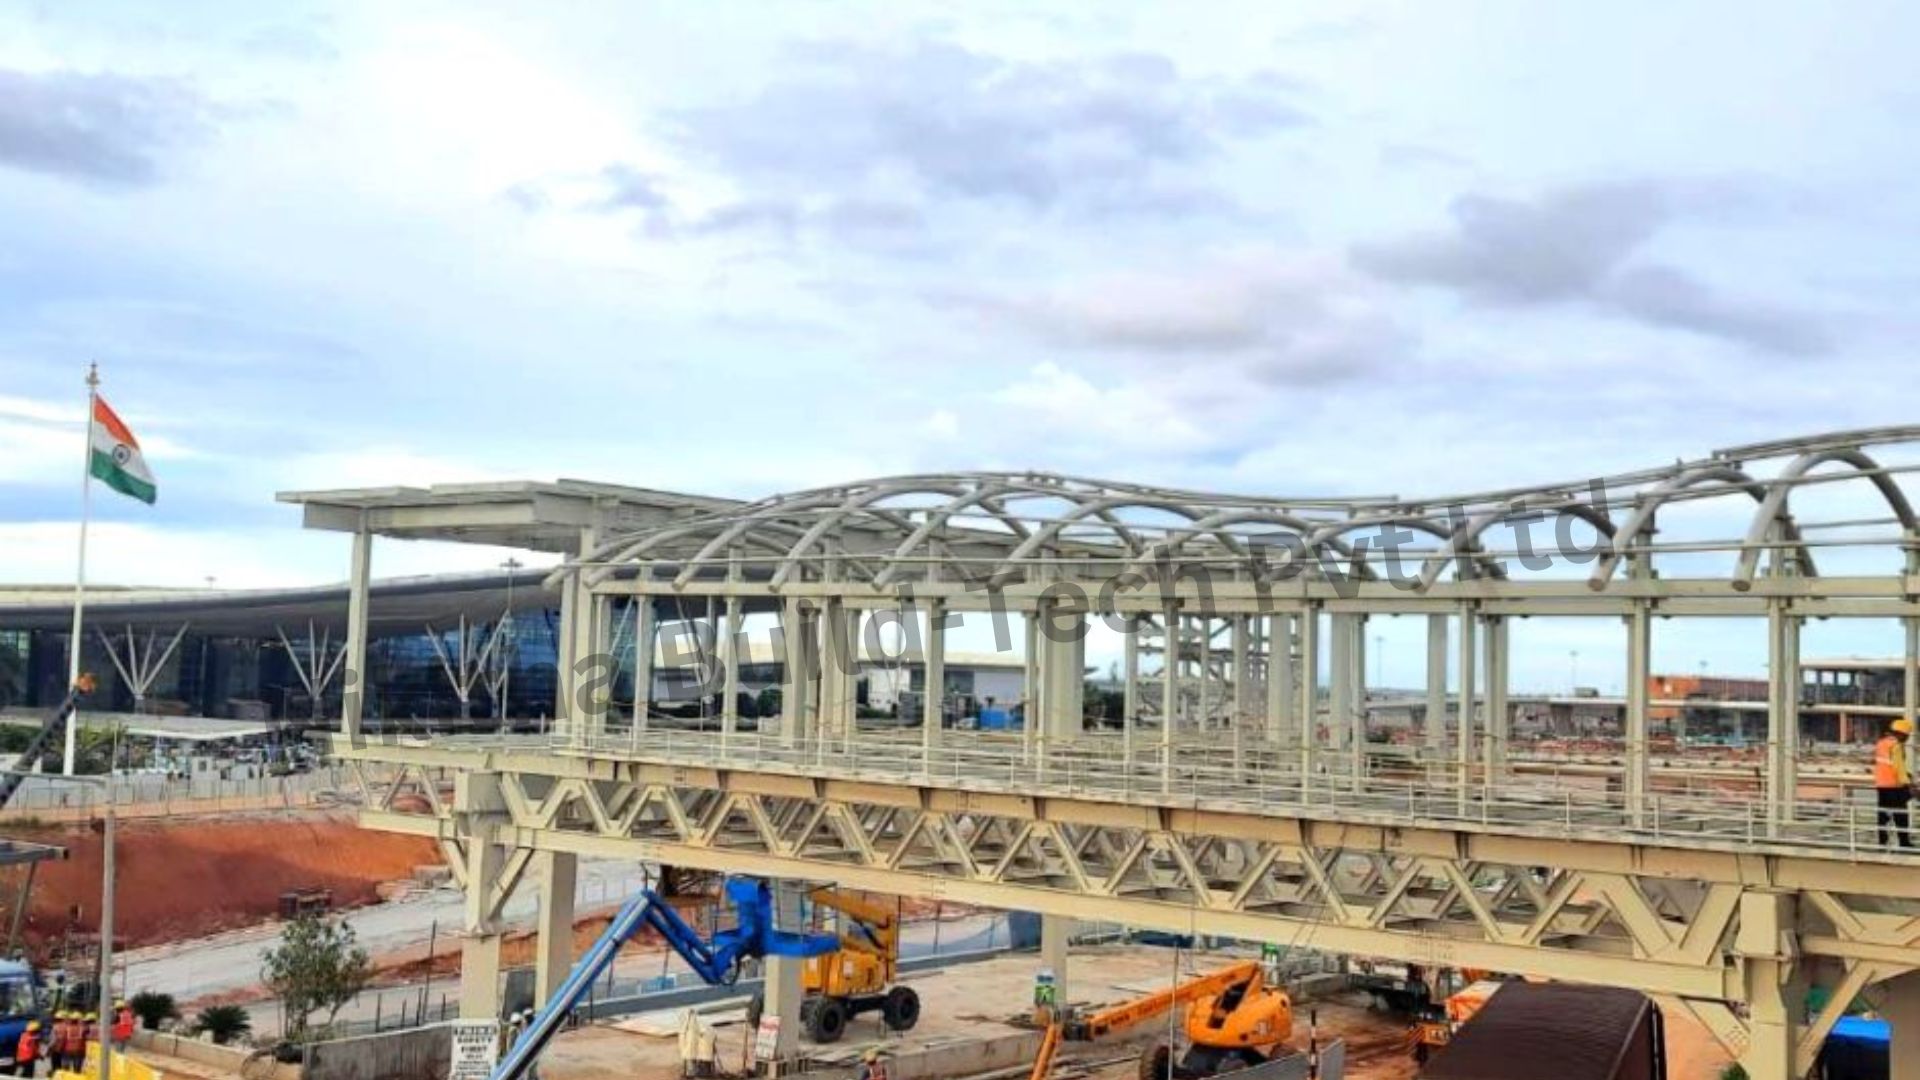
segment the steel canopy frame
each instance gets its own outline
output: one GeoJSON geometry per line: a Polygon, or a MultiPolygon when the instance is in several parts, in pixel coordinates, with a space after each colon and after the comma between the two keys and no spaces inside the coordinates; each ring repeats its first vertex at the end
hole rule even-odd
{"type": "MultiPolygon", "coordinates": [[[[569,599],[561,661],[562,705],[551,740],[453,738],[422,746],[339,741],[341,757],[408,767],[403,783],[370,795],[365,824],[437,837],[469,891],[469,930],[483,939],[528,859],[610,855],[796,878],[833,878],[867,888],[1618,985],[1676,994],[1740,1055],[1755,1080],[1804,1075],[1840,1008],[1862,988],[1883,985],[1905,1015],[1920,1008],[1920,856],[1880,849],[1852,797],[1804,799],[1799,781],[1800,628],[1808,617],[1896,618],[1907,635],[1903,716],[1920,706],[1920,529],[1904,479],[1920,469],[1920,426],[1837,433],[1722,450],[1694,460],[1575,482],[1435,497],[1258,498],[1037,473],[962,472],[874,479],[694,510],[638,531],[602,530],[547,579],[569,599]],[[742,610],[779,611],[784,659],[781,716],[753,731],[674,732],[614,714],[586,664],[617,651],[613,603],[629,596],[640,613],[700,598],[737,633],[742,610]],[[1759,805],[1740,795],[1678,799],[1654,786],[1649,749],[1651,635],[1655,619],[1764,618],[1769,660],[1767,755],[1759,805]],[[852,633],[882,609],[925,626],[928,669],[942,666],[947,612],[1016,610],[1029,619],[1025,730],[1013,735],[948,731],[938,722],[891,736],[856,725],[852,633]],[[1625,747],[1611,788],[1587,797],[1507,757],[1509,618],[1617,616],[1626,622],[1625,747]],[[1428,615],[1427,735],[1407,753],[1376,755],[1367,730],[1364,621],[1371,615],[1428,615]],[[1084,640],[1033,627],[1073,628],[1098,615],[1122,618],[1129,652],[1121,734],[1083,730],[1084,640]],[[1524,529],[1545,522],[1592,537],[1543,567],[1524,529]],[[1799,994],[1810,981],[1834,987],[1837,1005],[1806,1021],[1799,994]],[[1161,639],[1159,675],[1139,671],[1147,623],[1161,639]],[[1701,524],[1691,507],[1738,508],[1701,524]],[[1718,554],[1726,565],[1702,574],[1697,556],[1718,554]],[[1467,675],[1447,693],[1447,661],[1467,675]]],[[[726,648],[708,681],[736,687],[740,649],[726,648]]]]}

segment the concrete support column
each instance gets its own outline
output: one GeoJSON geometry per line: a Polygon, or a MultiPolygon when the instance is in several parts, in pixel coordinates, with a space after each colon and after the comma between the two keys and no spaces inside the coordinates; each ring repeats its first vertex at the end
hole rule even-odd
{"type": "MultiPolygon", "coordinates": [[[[372,533],[363,530],[354,532],[351,545],[343,687],[341,733],[351,739],[361,734],[367,684],[368,615],[370,594],[372,533]]],[[[68,734],[67,761],[73,760],[72,727],[70,723],[68,734]]]]}
{"type": "Polygon", "coordinates": [[[1040,609],[1037,617],[1041,695],[1040,736],[1047,746],[1078,737],[1083,729],[1085,654],[1085,617],[1057,604],[1048,604],[1040,609]]]}
{"type": "Polygon", "coordinates": [[[1023,674],[1023,741],[1027,752],[1031,757],[1038,740],[1044,683],[1040,676],[1039,664],[1040,642],[1038,611],[1029,610],[1023,613],[1025,624],[1024,642],[1025,646],[1023,674]]]}
{"type": "Polygon", "coordinates": [[[1236,732],[1235,743],[1239,745],[1240,734],[1254,714],[1251,673],[1252,629],[1251,617],[1244,614],[1230,615],[1231,637],[1232,721],[1236,732]]]}
{"type": "Polygon", "coordinates": [[[1353,686],[1352,669],[1355,640],[1352,615],[1337,613],[1330,616],[1329,637],[1329,694],[1328,745],[1335,750],[1345,747],[1352,727],[1353,701],[1353,686]]]}
{"type": "Polygon", "coordinates": [[[1139,708],[1139,636],[1142,619],[1132,615],[1125,617],[1123,643],[1123,709],[1122,728],[1127,757],[1131,760],[1131,743],[1135,721],[1139,708]]]}
{"type": "Polygon", "coordinates": [[[1367,615],[1355,615],[1350,618],[1349,629],[1352,639],[1349,652],[1349,685],[1350,718],[1347,727],[1348,769],[1355,791],[1359,791],[1364,777],[1368,721],[1366,671],[1367,656],[1366,635],[1367,615]]]}
{"type": "Polygon", "coordinates": [[[1890,1080],[1920,1080],[1920,972],[1910,972],[1882,984],[1883,998],[1883,1013],[1891,1028],[1890,1080]]]}
{"type": "Polygon", "coordinates": [[[1214,726],[1215,710],[1221,697],[1213,687],[1212,672],[1212,616],[1201,616],[1194,619],[1193,624],[1196,631],[1198,650],[1195,667],[1198,678],[1198,697],[1195,721],[1196,729],[1202,731],[1210,730],[1214,726]]]}
{"type": "Polygon", "coordinates": [[[801,600],[789,599],[785,602],[781,623],[781,639],[784,655],[781,709],[781,742],[790,746],[799,744],[809,736],[809,723],[813,715],[812,696],[815,686],[816,663],[814,645],[817,638],[813,609],[801,600]]]}
{"type": "Polygon", "coordinates": [[[929,756],[944,736],[943,728],[946,693],[945,663],[947,626],[947,608],[943,601],[935,599],[928,602],[928,622],[925,651],[923,705],[922,711],[923,747],[929,756]]]}
{"type": "MultiPolygon", "coordinates": [[[[632,612],[634,645],[632,724],[636,732],[648,730],[650,721],[650,705],[654,681],[654,660],[657,619],[652,595],[640,594],[632,598],[633,608],[632,612]]],[[[729,603],[738,604],[738,599],[734,597],[729,603]]]]}
{"type": "MultiPolygon", "coordinates": [[[[724,640],[720,646],[723,650],[724,668],[722,691],[722,746],[723,752],[737,730],[739,715],[739,698],[741,691],[741,653],[745,647],[743,602],[739,596],[729,596],[726,601],[724,625],[724,640]]],[[[639,693],[636,689],[636,709],[641,704],[639,693]]]]}
{"type": "Polygon", "coordinates": [[[1444,614],[1430,614],[1427,618],[1427,631],[1426,676],[1427,680],[1426,711],[1424,726],[1425,748],[1430,758],[1437,759],[1444,752],[1447,702],[1448,641],[1449,637],[1448,616],[1444,614]]]}
{"type": "Polygon", "coordinates": [[[1486,705],[1485,739],[1483,757],[1489,784],[1505,767],[1511,728],[1508,700],[1509,660],[1509,622],[1504,616],[1487,616],[1485,620],[1485,654],[1484,669],[1486,681],[1485,697],[1486,705]]]}
{"type": "Polygon", "coordinates": [[[1162,712],[1160,738],[1160,768],[1163,792],[1171,791],[1173,750],[1173,735],[1178,705],[1179,651],[1178,639],[1179,613],[1176,605],[1168,604],[1163,613],[1166,629],[1162,684],[1162,712]]]}
{"type": "Polygon", "coordinates": [[[1458,800],[1461,814],[1465,814],[1469,779],[1475,755],[1476,671],[1476,633],[1477,615],[1472,604],[1465,604],[1459,613],[1458,668],[1458,710],[1456,740],[1458,800]]]}
{"type": "Polygon", "coordinates": [[[495,920],[493,894],[504,865],[506,850],[493,840],[491,828],[481,828],[471,834],[468,845],[459,1000],[459,1014],[463,1019],[490,1020],[501,1018],[502,1006],[500,981],[502,929],[495,920]]]}
{"type": "Polygon", "coordinates": [[[1293,616],[1286,614],[1270,615],[1267,636],[1266,736],[1270,742],[1283,743],[1298,739],[1298,702],[1293,655],[1293,616]]]}
{"type": "MultiPolygon", "coordinates": [[[[775,1043],[774,1063],[793,1061],[797,1054],[801,1028],[800,1009],[803,998],[802,977],[805,961],[801,958],[772,956],[765,959],[764,1006],[763,1017],[778,1018],[778,1037],[775,1043]]],[[[774,881],[771,886],[774,898],[775,926],[781,929],[798,929],[801,924],[802,887],[786,881],[774,881]]],[[[777,1073],[778,1068],[769,1069],[767,1062],[761,1062],[762,1075],[777,1073]]]]}
{"type": "Polygon", "coordinates": [[[1077,921],[1067,916],[1053,915],[1041,915],[1041,966],[1052,972],[1057,1002],[1064,1004],[1071,1000],[1069,993],[1069,942],[1077,921]]]}
{"type": "Polygon", "coordinates": [[[1796,959],[1798,950],[1792,929],[1795,916],[1794,899],[1791,895],[1755,891],[1742,895],[1735,950],[1741,959],[1744,988],[1749,1010],[1749,1043],[1741,1061],[1750,1080],[1795,1080],[1795,1045],[1803,1022],[1806,979],[1796,959]]]}
{"type": "Polygon", "coordinates": [[[858,637],[856,631],[860,613],[836,599],[829,599],[823,606],[820,631],[820,732],[824,737],[850,739],[854,733],[857,704],[858,637]]]}
{"type": "Polygon", "coordinates": [[[1650,609],[1644,601],[1637,601],[1627,620],[1626,748],[1626,772],[1622,787],[1630,822],[1636,829],[1646,824],[1649,781],[1649,711],[1651,636],[1650,609]]]}
{"type": "Polygon", "coordinates": [[[1776,601],[1769,606],[1769,691],[1766,794],[1769,824],[1791,819],[1793,802],[1797,789],[1797,759],[1799,736],[1799,640],[1800,619],[1789,612],[1783,602],[1776,601]]]}
{"type": "Polygon", "coordinates": [[[1320,605],[1308,603],[1300,616],[1298,633],[1299,665],[1298,669],[1300,750],[1303,796],[1317,766],[1320,630],[1320,605]]]}
{"type": "Polygon", "coordinates": [[[568,974],[573,964],[575,902],[578,856],[572,853],[540,851],[533,855],[531,868],[537,876],[539,907],[536,934],[534,999],[538,1004],[550,1000],[568,974]]]}

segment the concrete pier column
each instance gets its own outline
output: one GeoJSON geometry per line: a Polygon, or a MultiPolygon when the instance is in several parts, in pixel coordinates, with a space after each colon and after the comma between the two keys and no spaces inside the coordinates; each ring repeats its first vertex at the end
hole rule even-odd
{"type": "MultiPolygon", "coordinates": [[[[349,738],[357,738],[361,733],[368,676],[366,657],[368,640],[368,618],[370,593],[372,533],[362,530],[354,532],[351,546],[343,686],[341,733],[349,738]]],[[[67,727],[65,757],[68,773],[73,772],[75,724],[70,722],[67,727]]]]}
{"type": "Polygon", "coordinates": [[[491,840],[490,830],[483,830],[469,841],[459,993],[459,1015],[464,1019],[487,1020],[499,1019],[503,1010],[500,985],[502,929],[495,919],[492,894],[501,874],[505,860],[505,848],[491,840]]]}
{"type": "Polygon", "coordinates": [[[1251,616],[1243,614],[1230,615],[1231,636],[1232,722],[1237,734],[1249,723],[1254,713],[1251,676],[1252,628],[1251,616]]]}
{"type": "MultiPolygon", "coordinates": [[[[774,1064],[789,1062],[796,1058],[801,1030],[800,1008],[803,999],[802,976],[805,961],[801,958],[772,956],[765,959],[764,1000],[763,1017],[778,1018],[778,1036],[775,1043],[774,1064]]],[[[775,924],[778,929],[795,930],[801,928],[801,905],[803,890],[798,884],[776,880],[771,886],[774,898],[775,924]]],[[[772,1075],[781,1070],[761,1061],[760,1068],[763,1075],[772,1075]]]]}
{"type": "Polygon", "coordinates": [[[1633,612],[1626,617],[1627,628],[1626,747],[1626,773],[1623,786],[1629,821],[1635,828],[1644,827],[1648,820],[1649,764],[1649,713],[1651,634],[1650,611],[1644,601],[1635,603],[1633,612]]]}
{"type": "Polygon", "coordinates": [[[932,751],[944,737],[943,730],[946,680],[945,669],[947,625],[947,608],[943,601],[934,598],[928,605],[922,708],[922,740],[930,768],[932,751]]]}
{"type": "Polygon", "coordinates": [[[1043,613],[1039,640],[1041,697],[1040,735],[1048,746],[1079,737],[1083,729],[1085,662],[1085,632],[1084,617],[1072,615],[1056,604],[1043,613]]]}
{"type": "Polygon", "coordinates": [[[1796,913],[1792,895],[1754,891],[1741,896],[1740,919],[1734,950],[1740,956],[1745,993],[1749,1010],[1749,1044],[1740,1061],[1750,1080],[1795,1080],[1795,1048],[1803,1020],[1806,978],[1795,958],[1798,951],[1792,930],[1796,913]]]}
{"type": "Polygon", "coordinates": [[[539,907],[536,933],[534,998],[537,1004],[550,999],[565,979],[573,964],[575,903],[578,857],[572,853],[541,851],[534,853],[531,868],[537,876],[539,907]]]}
{"type": "Polygon", "coordinates": [[[1425,750],[1430,759],[1437,759],[1444,752],[1447,703],[1448,644],[1449,636],[1448,616],[1444,614],[1431,614],[1427,616],[1426,665],[1427,691],[1424,728],[1425,750]]]}
{"type": "Polygon", "coordinates": [[[1485,618],[1485,655],[1484,668],[1486,683],[1485,696],[1486,710],[1484,750],[1483,755],[1489,781],[1505,768],[1511,727],[1508,702],[1509,624],[1505,617],[1494,615],[1485,618]]]}
{"type": "Polygon", "coordinates": [[[1351,731],[1354,705],[1352,669],[1355,640],[1352,615],[1335,613],[1329,619],[1329,694],[1328,745],[1337,750],[1345,747],[1351,731]]]}
{"type": "Polygon", "coordinates": [[[822,610],[820,633],[820,734],[837,739],[850,739],[854,733],[857,708],[858,638],[856,630],[861,612],[835,599],[828,599],[822,610]]]}
{"type": "Polygon", "coordinates": [[[1041,966],[1052,972],[1058,1002],[1065,1004],[1071,1000],[1069,992],[1069,941],[1078,921],[1066,916],[1054,915],[1041,915],[1041,966]]]}
{"type": "Polygon", "coordinates": [[[814,648],[817,638],[813,609],[799,599],[787,599],[780,625],[784,656],[780,727],[781,741],[788,746],[797,745],[809,737],[808,725],[813,716],[812,695],[816,686],[817,663],[814,648]]]}
{"type": "Polygon", "coordinates": [[[1766,793],[1769,824],[1792,819],[1792,803],[1797,793],[1797,758],[1800,726],[1799,707],[1799,646],[1800,618],[1789,613],[1783,601],[1776,601],[1769,606],[1769,691],[1766,793]]]}
{"type": "Polygon", "coordinates": [[[1173,737],[1178,704],[1179,662],[1179,617],[1177,605],[1169,604],[1163,614],[1166,628],[1162,685],[1162,710],[1160,740],[1160,767],[1163,792],[1170,791],[1172,784],[1173,737]]]}
{"type": "MultiPolygon", "coordinates": [[[[722,745],[723,751],[737,730],[739,715],[739,698],[741,691],[741,675],[742,653],[745,648],[743,606],[740,596],[729,596],[726,600],[724,627],[723,657],[724,669],[721,692],[722,745]]],[[[640,706],[639,690],[636,684],[636,708],[640,706]]]]}
{"type": "Polygon", "coordinates": [[[1465,814],[1470,776],[1475,757],[1476,669],[1476,631],[1477,615],[1472,605],[1464,605],[1458,617],[1458,710],[1456,738],[1458,800],[1460,813],[1465,814]]]}
{"type": "Polygon", "coordinates": [[[1290,614],[1270,615],[1267,636],[1266,737],[1271,742],[1284,744],[1298,739],[1298,698],[1293,657],[1294,619],[1290,614]]]}
{"type": "Polygon", "coordinates": [[[1890,1080],[1920,1080],[1920,972],[1910,972],[1882,984],[1883,1012],[1891,1027],[1890,1080]]]}
{"type": "Polygon", "coordinates": [[[1138,714],[1140,699],[1139,660],[1139,638],[1142,621],[1141,617],[1128,615],[1124,620],[1123,653],[1123,716],[1122,721],[1123,737],[1130,761],[1131,742],[1135,720],[1138,714]]]}
{"type": "Polygon", "coordinates": [[[1299,747],[1303,789],[1310,784],[1312,774],[1317,767],[1319,678],[1320,624],[1320,607],[1309,602],[1299,619],[1298,643],[1299,657],[1298,678],[1299,702],[1299,747]]]}

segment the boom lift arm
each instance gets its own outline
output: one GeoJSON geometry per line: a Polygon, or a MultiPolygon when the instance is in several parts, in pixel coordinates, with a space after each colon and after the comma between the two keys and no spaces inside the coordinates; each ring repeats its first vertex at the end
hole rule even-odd
{"type": "Polygon", "coordinates": [[[1261,966],[1257,961],[1245,961],[1180,982],[1171,987],[1080,1017],[1056,1013],[1046,1032],[1029,1080],[1045,1080],[1050,1074],[1059,1043],[1066,1039],[1085,1041],[1126,1030],[1160,1016],[1169,1010],[1212,996],[1218,996],[1235,987],[1251,984],[1262,977],[1261,966]]]}
{"type": "Polygon", "coordinates": [[[725,893],[736,914],[736,924],[705,938],[653,889],[645,889],[626,903],[495,1068],[489,1080],[520,1080],[597,978],[609,968],[622,945],[644,927],[653,928],[702,980],[713,985],[731,985],[738,977],[740,965],[745,959],[772,956],[807,958],[830,952],[841,946],[835,935],[794,933],[775,929],[772,895],[766,880],[734,877],[725,883],[725,893]]]}
{"type": "Polygon", "coordinates": [[[47,749],[56,736],[64,732],[65,724],[77,709],[82,698],[93,691],[96,683],[91,675],[83,673],[60,705],[40,729],[34,734],[26,747],[17,757],[18,771],[0,774],[0,809],[4,808],[24,783],[27,773],[47,749]]]}

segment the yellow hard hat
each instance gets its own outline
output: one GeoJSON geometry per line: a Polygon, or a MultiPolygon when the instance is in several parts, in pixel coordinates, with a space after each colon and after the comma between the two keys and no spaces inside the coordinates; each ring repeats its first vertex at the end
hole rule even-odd
{"type": "Polygon", "coordinates": [[[1909,735],[1913,734],[1915,727],[1914,722],[1904,718],[1894,720],[1890,726],[1891,731],[1896,733],[1909,735]]]}
{"type": "Polygon", "coordinates": [[[90,1011],[86,1014],[85,1019],[89,1021],[93,1021],[97,1020],[97,1013],[90,1011]]]}
{"type": "Polygon", "coordinates": [[[862,1059],[869,1062],[876,1061],[880,1055],[877,1049],[869,1047],[862,1055],[862,1059]]]}
{"type": "Polygon", "coordinates": [[[117,999],[115,1002],[115,1008],[126,1008],[127,1004],[125,1000],[121,999],[117,999]]]}
{"type": "Polygon", "coordinates": [[[26,1026],[26,1030],[31,1031],[38,1031],[41,1026],[38,1020],[31,1020],[26,1026]]]}

